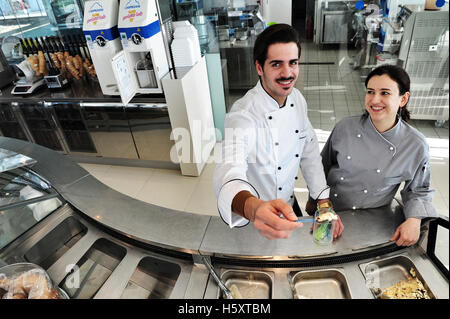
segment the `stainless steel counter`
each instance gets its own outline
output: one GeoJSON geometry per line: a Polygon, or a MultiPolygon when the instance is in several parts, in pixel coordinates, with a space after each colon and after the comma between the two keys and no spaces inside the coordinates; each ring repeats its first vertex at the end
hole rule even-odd
{"type": "Polygon", "coordinates": [[[183,251],[200,251],[206,254],[214,254],[260,256],[317,256],[335,254],[350,254],[355,251],[378,245],[386,244],[403,218],[402,214],[395,206],[372,210],[340,212],[340,216],[346,226],[345,234],[331,246],[318,246],[313,243],[307,224],[301,229],[294,232],[290,239],[270,241],[261,236],[251,225],[241,228],[230,229],[219,217],[206,216],[177,211],[142,202],[122,194],[106,186],[75,163],[65,156],[37,145],[7,138],[0,138],[0,147],[21,153],[38,161],[33,169],[52,183],[57,191],[69,202],[85,214],[112,229],[139,241],[183,251]]]}
{"type": "MultiPolygon", "coordinates": [[[[429,259],[420,245],[399,249],[388,240],[403,219],[403,215],[397,204],[373,210],[340,212],[340,215],[346,228],[341,238],[330,246],[318,246],[312,242],[308,224],[293,233],[291,239],[269,241],[262,237],[251,225],[241,228],[230,229],[220,218],[188,213],[165,208],[135,200],[107,187],[65,156],[35,144],[8,138],[0,137],[0,147],[20,153],[37,160],[33,170],[47,179],[71,206],[80,211],[75,213],[69,205],[56,212],[6,250],[1,258],[24,255],[41,242],[52,243],[41,239],[69,216],[73,216],[78,222],[78,233],[83,233],[82,228],[87,229],[78,241],[69,245],[67,252],[48,263],[48,271],[54,281],[62,285],[67,278],[68,266],[91,260],[106,267],[108,276],[100,285],[96,298],[119,298],[129,288],[141,280],[146,268],[151,272],[152,267],[173,269],[158,275],[167,284],[160,293],[163,298],[219,298],[218,286],[208,278],[208,273],[196,256],[209,254],[214,260],[214,265],[224,277],[227,270],[234,270],[235,280],[239,272],[247,269],[252,273],[261,274],[264,286],[270,285],[270,298],[293,298],[287,278],[289,272],[325,270],[330,273],[342,274],[353,298],[372,298],[371,294],[366,285],[361,264],[378,259],[405,254],[412,260],[437,298],[448,298],[448,282],[429,259]],[[139,247],[139,243],[153,247],[163,255],[139,247]],[[381,256],[373,255],[380,247],[389,247],[381,256]],[[108,255],[109,264],[99,257],[103,253],[108,255]],[[181,259],[163,256],[167,254],[185,256],[181,259]],[[145,262],[146,257],[153,257],[156,261],[145,262]],[[173,268],[162,261],[178,265],[173,268]],[[116,246],[115,250],[108,246],[116,246]]],[[[42,244],[41,252],[52,251],[42,244]]]]}
{"type": "Polygon", "coordinates": [[[243,228],[229,229],[220,218],[212,218],[208,226],[200,251],[205,254],[211,254],[218,253],[229,256],[235,255],[242,256],[274,256],[277,260],[318,256],[334,256],[350,254],[369,248],[390,244],[389,239],[404,217],[399,206],[393,203],[392,207],[388,206],[377,209],[339,212],[339,214],[345,226],[345,230],[342,237],[329,246],[323,246],[315,244],[310,233],[310,224],[305,223],[303,228],[294,231],[289,239],[272,241],[262,237],[256,229],[250,225],[243,228]]]}

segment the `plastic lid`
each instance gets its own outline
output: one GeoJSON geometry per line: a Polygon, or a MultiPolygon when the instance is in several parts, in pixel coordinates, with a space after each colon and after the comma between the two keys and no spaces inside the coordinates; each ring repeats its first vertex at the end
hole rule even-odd
{"type": "Polygon", "coordinates": [[[445,5],[445,0],[436,0],[436,4],[435,2],[436,7],[441,7],[445,5]]]}
{"type": "Polygon", "coordinates": [[[355,6],[357,10],[361,10],[363,9],[365,4],[364,5],[364,1],[359,1],[357,2],[356,2],[355,6]]]}

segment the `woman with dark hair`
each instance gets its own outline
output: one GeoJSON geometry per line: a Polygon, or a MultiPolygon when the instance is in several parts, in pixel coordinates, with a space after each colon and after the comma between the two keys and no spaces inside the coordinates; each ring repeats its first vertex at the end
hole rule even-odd
{"type": "MultiPolygon", "coordinates": [[[[366,79],[365,113],[361,116],[352,116],[344,119],[337,123],[321,153],[325,172],[330,190],[330,198],[336,211],[375,208],[390,204],[402,182],[405,182],[401,193],[404,209],[405,220],[396,230],[391,239],[401,246],[410,246],[417,242],[420,234],[420,227],[422,219],[439,216],[432,204],[433,191],[430,187],[429,147],[423,135],[407,123],[410,118],[407,106],[410,95],[410,80],[406,71],[399,67],[391,65],[384,65],[373,70],[366,79]]],[[[307,207],[312,207],[311,199],[307,207]]]]}

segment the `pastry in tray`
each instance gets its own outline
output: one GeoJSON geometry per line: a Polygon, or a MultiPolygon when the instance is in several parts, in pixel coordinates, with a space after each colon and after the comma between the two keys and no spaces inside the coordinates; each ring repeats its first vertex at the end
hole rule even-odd
{"type": "Polygon", "coordinates": [[[59,289],[53,286],[52,282],[47,273],[41,268],[39,266],[28,263],[20,263],[16,264],[13,264],[0,268],[0,299],[61,299],[66,297],[61,294],[59,289]]]}

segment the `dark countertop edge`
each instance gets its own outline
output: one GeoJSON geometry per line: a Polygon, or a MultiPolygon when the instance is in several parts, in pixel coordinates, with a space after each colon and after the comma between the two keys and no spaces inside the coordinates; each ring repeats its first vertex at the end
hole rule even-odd
{"type": "MultiPolygon", "coordinates": [[[[115,103],[122,104],[120,97],[119,99],[103,97],[95,97],[89,98],[85,97],[79,98],[73,97],[59,97],[61,98],[53,97],[21,97],[17,98],[14,96],[4,97],[6,96],[0,96],[0,102],[6,103],[13,102],[26,102],[24,103],[31,102],[94,102],[115,103]]],[[[167,103],[165,98],[140,97],[132,100],[127,104],[136,104],[167,103]]]]}
{"type": "MultiPolygon", "coordinates": [[[[98,102],[113,103],[122,103],[120,96],[111,96],[103,95],[99,86],[98,83],[92,83],[86,82],[85,84],[91,84],[92,86],[86,95],[78,96],[74,96],[75,92],[69,87],[64,87],[66,88],[52,90],[47,88],[39,90],[30,95],[14,95],[10,93],[15,85],[9,85],[0,89],[0,102],[11,102],[46,101],[51,102],[56,101],[98,102]],[[65,95],[67,96],[55,97],[51,96],[51,94],[58,94],[65,95]]],[[[161,93],[162,94],[144,95],[138,95],[129,102],[129,104],[144,103],[166,103],[165,95],[161,93]]]]}

